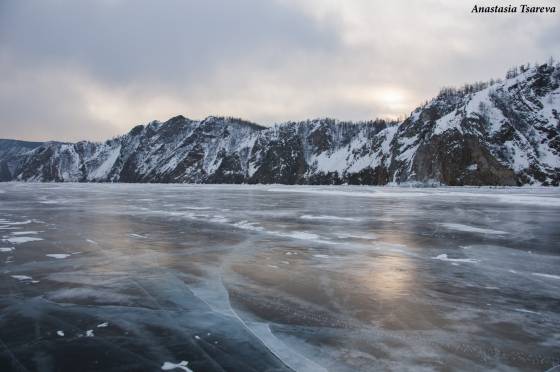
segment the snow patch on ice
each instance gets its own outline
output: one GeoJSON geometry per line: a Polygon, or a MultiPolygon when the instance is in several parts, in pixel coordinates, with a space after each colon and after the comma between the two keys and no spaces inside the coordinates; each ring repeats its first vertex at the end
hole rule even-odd
{"type": "Polygon", "coordinates": [[[60,330],[56,332],[57,335],[61,337],[64,337],[65,335],[63,331],[60,330]]]}
{"type": "Polygon", "coordinates": [[[432,258],[432,259],[444,261],[453,262],[475,263],[479,262],[477,261],[479,260],[471,259],[463,259],[453,258],[449,258],[447,254],[441,254],[437,256],[432,258]]]}
{"type": "Polygon", "coordinates": [[[11,237],[13,238],[2,239],[5,241],[9,242],[13,244],[20,244],[28,242],[44,240],[40,238],[28,237],[11,237]]]}
{"type": "Polygon", "coordinates": [[[166,362],[161,366],[161,370],[168,371],[177,369],[181,369],[186,372],[193,372],[190,368],[186,367],[188,366],[188,362],[186,361],[182,361],[179,363],[166,362]]]}
{"type": "Polygon", "coordinates": [[[47,257],[49,257],[57,259],[64,259],[70,256],[70,254],[46,254],[47,257]]]}
{"type": "Polygon", "coordinates": [[[19,231],[17,232],[12,232],[11,235],[19,236],[22,235],[32,235],[37,234],[40,232],[38,231],[19,231]]]}
{"type": "Polygon", "coordinates": [[[372,233],[368,234],[361,235],[357,234],[337,234],[337,237],[341,239],[355,239],[370,240],[374,240],[378,239],[378,236],[375,234],[372,233]]]}
{"type": "Polygon", "coordinates": [[[525,309],[519,308],[515,308],[517,309],[513,309],[516,311],[525,313],[536,314],[540,314],[537,312],[525,309]]]}
{"type": "Polygon", "coordinates": [[[555,275],[542,273],[532,273],[532,275],[533,275],[546,278],[560,280],[560,276],[559,275],[555,275]]]}
{"type": "Polygon", "coordinates": [[[5,253],[11,252],[14,251],[15,248],[13,247],[1,247],[0,250],[0,252],[5,253]]]}
{"type": "Polygon", "coordinates": [[[262,231],[265,229],[262,227],[257,225],[259,224],[254,222],[249,222],[245,220],[244,220],[234,224],[232,225],[235,226],[235,227],[247,230],[258,231],[262,231]]]}
{"type": "Polygon", "coordinates": [[[0,219],[0,224],[5,225],[23,225],[32,223],[32,220],[27,220],[19,222],[11,222],[5,219],[0,219]]]}
{"type": "Polygon", "coordinates": [[[32,283],[37,283],[40,281],[34,280],[31,276],[23,275],[11,275],[11,277],[17,280],[22,281],[29,281],[32,283]]]}
{"type": "Polygon", "coordinates": [[[462,224],[454,223],[442,223],[438,224],[448,229],[453,230],[465,232],[470,232],[483,234],[487,234],[502,235],[509,234],[508,232],[497,230],[488,229],[471,226],[462,224]]]}
{"type": "Polygon", "coordinates": [[[359,219],[350,217],[344,217],[325,215],[303,215],[299,218],[303,219],[312,220],[330,220],[349,221],[359,221],[359,219]]]}

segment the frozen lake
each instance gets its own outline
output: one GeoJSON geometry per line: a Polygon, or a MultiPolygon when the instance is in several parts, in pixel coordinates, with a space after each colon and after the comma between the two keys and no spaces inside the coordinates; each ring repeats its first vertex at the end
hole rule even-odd
{"type": "Polygon", "coordinates": [[[536,189],[442,188],[426,189],[359,187],[74,184],[28,184],[0,183],[0,371],[156,371],[160,370],[193,371],[336,371],[381,370],[449,371],[453,370],[544,371],[560,363],[560,189],[536,189]]]}

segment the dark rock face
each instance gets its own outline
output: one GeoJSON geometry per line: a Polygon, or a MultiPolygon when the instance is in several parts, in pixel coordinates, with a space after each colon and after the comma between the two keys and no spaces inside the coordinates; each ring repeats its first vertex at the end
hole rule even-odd
{"type": "Polygon", "coordinates": [[[501,82],[468,86],[460,90],[445,89],[435,98],[417,109],[402,123],[378,121],[356,123],[338,122],[331,119],[284,123],[268,128],[238,119],[211,117],[197,122],[178,115],[164,123],[153,122],[145,126],[136,126],[126,135],[101,143],[34,143],[0,140],[0,180],[99,182],[279,183],[288,184],[356,184],[379,185],[390,183],[420,183],[458,185],[523,185],[528,184],[559,185],[560,178],[560,67],[542,65],[501,82]]]}

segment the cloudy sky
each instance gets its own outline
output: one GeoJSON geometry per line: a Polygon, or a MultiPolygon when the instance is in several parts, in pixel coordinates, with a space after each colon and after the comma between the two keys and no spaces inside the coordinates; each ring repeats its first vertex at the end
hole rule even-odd
{"type": "MultiPolygon", "coordinates": [[[[127,131],[134,125],[181,114],[194,119],[215,115],[236,116],[267,125],[277,122],[329,116],[343,120],[358,120],[405,116],[416,106],[437,93],[440,87],[503,76],[509,66],[528,62],[543,61],[560,50],[560,24],[558,14],[475,15],[469,12],[475,2],[451,0],[159,0],[0,0],[0,137],[34,140],[101,140],[127,131]]],[[[540,0],[539,5],[558,5],[558,0],[540,0]]]]}

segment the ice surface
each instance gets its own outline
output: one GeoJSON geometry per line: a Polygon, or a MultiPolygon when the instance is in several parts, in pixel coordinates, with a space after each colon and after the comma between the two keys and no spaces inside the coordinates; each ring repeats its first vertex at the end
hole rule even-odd
{"type": "Polygon", "coordinates": [[[1,252],[5,253],[14,251],[15,248],[13,247],[0,247],[0,252],[1,252]]]}
{"type": "Polygon", "coordinates": [[[167,369],[280,371],[447,370],[545,371],[558,363],[560,346],[560,240],[559,189],[550,188],[440,188],[230,185],[25,184],[1,183],[0,225],[16,230],[3,230],[3,239],[40,237],[45,239],[20,246],[4,242],[4,259],[0,264],[5,280],[0,280],[0,333],[6,346],[0,347],[0,370],[13,370],[14,357],[26,370],[48,370],[53,364],[62,372],[76,369],[154,371],[167,364],[167,369]],[[41,200],[63,200],[55,209],[42,206],[41,200]],[[56,259],[71,252],[82,253],[65,259],[56,259]],[[42,231],[38,234],[10,234],[25,231],[42,231]],[[29,221],[28,226],[7,224],[29,221]]]}

